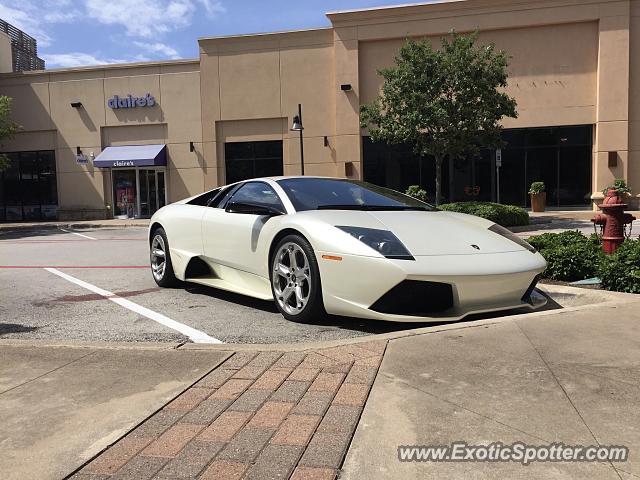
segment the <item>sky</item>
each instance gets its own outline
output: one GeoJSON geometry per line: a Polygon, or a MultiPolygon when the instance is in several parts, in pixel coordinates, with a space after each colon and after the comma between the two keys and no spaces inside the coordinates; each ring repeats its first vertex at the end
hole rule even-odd
{"type": "Polygon", "coordinates": [[[329,22],[324,13],[330,11],[365,8],[406,3],[400,0],[198,0],[0,0],[0,17],[38,40],[38,55],[46,61],[46,68],[53,68],[198,57],[197,38],[214,36],[290,30],[328,26],[329,22]]]}

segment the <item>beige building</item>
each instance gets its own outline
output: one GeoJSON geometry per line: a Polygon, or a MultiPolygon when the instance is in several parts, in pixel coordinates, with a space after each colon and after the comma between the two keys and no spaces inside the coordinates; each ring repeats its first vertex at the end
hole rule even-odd
{"type": "Polygon", "coordinates": [[[616,177],[625,178],[636,195],[640,193],[640,63],[630,60],[640,53],[640,3],[635,0],[470,0],[331,13],[327,14],[332,27],[304,31],[199,39],[200,59],[192,60],[77,68],[0,75],[0,93],[14,98],[14,118],[24,129],[1,148],[13,158],[12,167],[3,173],[0,184],[0,221],[40,218],[96,218],[108,216],[148,216],[161,205],[234,180],[256,176],[301,173],[299,134],[289,129],[300,103],[303,111],[305,173],[311,175],[348,176],[400,189],[419,183],[433,194],[433,165],[429,159],[416,159],[406,147],[374,144],[359,126],[359,106],[375,98],[381,82],[375,70],[392,64],[395,52],[407,37],[434,37],[434,42],[454,28],[458,32],[480,31],[481,42],[492,42],[512,56],[508,92],[517,99],[519,118],[505,120],[505,141],[498,183],[495,152],[487,150],[480,157],[453,161],[445,171],[445,195],[452,200],[494,200],[526,206],[528,185],[534,180],[546,181],[549,207],[589,207],[603,195],[599,191],[616,177]]]}

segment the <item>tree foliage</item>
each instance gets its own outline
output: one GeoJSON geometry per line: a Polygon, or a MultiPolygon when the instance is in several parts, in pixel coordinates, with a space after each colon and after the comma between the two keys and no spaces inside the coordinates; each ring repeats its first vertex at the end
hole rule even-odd
{"type": "Polygon", "coordinates": [[[384,79],[380,96],[371,103],[361,107],[361,124],[363,128],[368,127],[372,139],[393,144],[404,143],[411,145],[417,155],[434,157],[436,163],[436,204],[441,200],[441,167],[444,158],[457,158],[479,154],[481,148],[497,148],[501,146],[501,119],[505,117],[517,117],[516,101],[501,90],[507,83],[508,58],[505,52],[496,49],[494,45],[477,45],[478,34],[461,35],[454,32],[442,39],[442,47],[436,51],[429,40],[408,40],[401,48],[395,59],[395,66],[377,71],[384,79]]]}
{"type": "MultiPolygon", "coordinates": [[[[11,120],[11,114],[12,98],[7,96],[0,95],[0,147],[2,147],[3,141],[11,139],[20,128],[18,124],[11,120]]],[[[9,161],[8,157],[4,154],[0,153],[0,172],[4,170],[8,167],[9,161]]]]}

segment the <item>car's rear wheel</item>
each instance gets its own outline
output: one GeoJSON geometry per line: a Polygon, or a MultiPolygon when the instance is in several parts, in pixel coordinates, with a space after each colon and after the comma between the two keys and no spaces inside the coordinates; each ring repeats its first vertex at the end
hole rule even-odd
{"type": "Polygon", "coordinates": [[[304,323],[323,318],[325,314],[322,298],[322,289],[317,261],[311,246],[305,238],[299,235],[291,234],[281,239],[276,246],[271,263],[271,283],[273,295],[278,309],[287,320],[304,323]]]}
{"type": "Polygon", "coordinates": [[[169,245],[166,233],[163,228],[157,228],[153,233],[150,248],[150,261],[153,278],[159,287],[169,287],[174,286],[178,283],[173,270],[169,250],[169,245]]]}

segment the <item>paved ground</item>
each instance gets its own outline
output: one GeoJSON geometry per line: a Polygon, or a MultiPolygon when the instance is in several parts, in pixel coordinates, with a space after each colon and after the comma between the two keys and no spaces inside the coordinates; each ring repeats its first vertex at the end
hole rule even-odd
{"type": "Polygon", "coordinates": [[[522,317],[511,317],[497,324],[444,331],[390,341],[377,378],[343,467],[340,480],[373,479],[593,479],[640,479],[640,297],[629,294],[616,304],[586,307],[578,311],[559,311],[522,317]],[[622,463],[538,463],[526,466],[514,463],[408,463],[398,461],[397,446],[402,445],[446,445],[455,441],[464,441],[469,444],[510,443],[518,441],[536,445],[558,442],[586,445],[624,445],[630,447],[630,461],[622,463]]]}
{"type": "Polygon", "coordinates": [[[291,478],[297,480],[334,480],[355,429],[384,352],[385,340],[318,350],[314,352],[239,352],[71,477],[76,480],[98,478],[165,479],[186,478],[219,479],[229,480],[242,478],[260,480],[291,478]]]}
{"type": "MultiPolygon", "coordinates": [[[[206,479],[351,479],[558,479],[640,479],[640,368],[639,297],[619,294],[598,305],[420,329],[402,337],[392,333],[376,340],[302,352],[239,352],[73,475],[73,480],[201,478],[206,479]],[[534,444],[626,445],[630,450],[630,461],[622,463],[535,463],[526,467],[516,463],[408,463],[397,460],[398,445],[445,445],[455,441],[477,444],[524,442],[534,444]]],[[[183,350],[212,348],[188,343],[183,350]]]]}
{"type": "Polygon", "coordinates": [[[128,227],[118,229],[108,228],[76,230],[72,233],[50,228],[38,232],[16,231],[0,231],[0,282],[12,295],[4,295],[0,304],[0,337],[6,338],[93,341],[141,341],[182,342],[190,340],[184,334],[130,310],[45,269],[51,267],[73,278],[114,293],[132,302],[226,343],[291,343],[348,338],[414,327],[409,325],[332,317],[322,323],[304,325],[288,322],[276,311],[275,304],[192,284],[176,289],[159,289],[153,281],[148,265],[148,249],[145,228],[128,227]]]}
{"type": "Polygon", "coordinates": [[[174,346],[149,345],[145,348],[54,348],[30,345],[0,346],[0,469],[2,479],[61,479],[112,443],[146,417],[161,407],[230,355],[223,351],[177,351],[174,346]]]}
{"type": "Polygon", "coordinates": [[[0,337],[14,339],[72,340],[85,341],[188,342],[191,338],[180,328],[169,328],[165,322],[179,322],[183,327],[193,329],[225,343],[248,343],[253,344],[309,342],[353,338],[367,335],[415,328],[416,324],[371,321],[340,317],[333,317],[311,324],[298,324],[286,321],[277,311],[274,304],[194,284],[174,289],[159,289],[153,280],[148,265],[148,247],[145,229],[138,227],[72,230],[48,229],[37,231],[0,231],[0,282],[11,295],[3,295],[0,304],[0,337]],[[117,304],[98,293],[102,290],[116,294],[126,300],[126,305],[117,304]]]}

